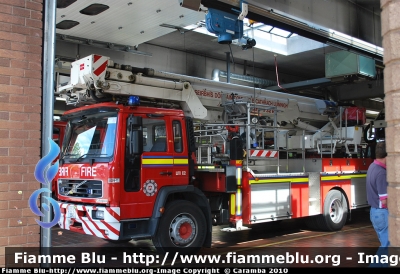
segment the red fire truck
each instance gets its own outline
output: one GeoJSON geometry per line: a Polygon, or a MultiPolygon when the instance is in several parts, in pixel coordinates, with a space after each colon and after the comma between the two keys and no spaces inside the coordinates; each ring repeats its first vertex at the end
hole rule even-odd
{"type": "Polygon", "coordinates": [[[211,246],[212,225],[225,225],[221,230],[234,231],[250,229],[252,224],[304,217],[309,226],[330,231],[341,230],[353,209],[367,206],[365,178],[367,169],[372,160],[364,157],[362,140],[366,109],[354,107],[340,107],[334,102],[164,72],[115,64],[106,56],[92,55],[71,63],[71,82],[59,88],[57,94],[64,97],[67,103],[78,107],[63,114],[62,119],[68,123],[59,162],[58,185],[58,199],[62,214],[59,223],[61,228],[114,241],[150,238],[159,252],[176,251],[183,253],[195,253],[203,246],[211,246]]]}

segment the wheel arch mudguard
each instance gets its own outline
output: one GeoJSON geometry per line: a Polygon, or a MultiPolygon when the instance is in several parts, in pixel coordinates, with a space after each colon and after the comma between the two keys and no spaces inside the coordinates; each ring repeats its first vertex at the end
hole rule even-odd
{"type": "Polygon", "coordinates": [[[211,211],[210,206],[206,197],[203,192],[191,185],[185,186],[170,186],[161,188],[159,191],[154,205],[152,217],[150,219],[150,233],[153,237],[158,227],[159,221],[162,214],[160,211],[160,208],[164,207],[167,202],[171,197],[172,194],[179,194],[183,199],[194,203],[199,206],[205,217],[207,224],[207,229],[206,238],[203,245],[205,247],[211,247],[212,235],[212,226],[211,211]]]}

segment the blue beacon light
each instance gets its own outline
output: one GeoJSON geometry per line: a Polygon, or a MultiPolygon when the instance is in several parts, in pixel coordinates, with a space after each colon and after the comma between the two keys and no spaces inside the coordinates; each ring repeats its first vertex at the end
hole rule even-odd
{"type": "Polygon", "coordinates": [[[129,96],[128,101],[128,105],[132,106],[137,105],[141,104],[140,103],[140,101],[139,96],[129,96]]]}

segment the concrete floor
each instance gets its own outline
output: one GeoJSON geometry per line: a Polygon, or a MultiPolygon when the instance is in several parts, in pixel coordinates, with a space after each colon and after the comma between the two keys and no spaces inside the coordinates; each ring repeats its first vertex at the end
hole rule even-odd
{"type": "MultiPolygon", "coordinates": [[[[236,232],[220,232],[221,227],[214,227],[212,248],[202,248],[197,255],[214,255],[223,257],[225,263],[214,263],[207,262],[190,265],[201,267],[231,267],[235,266],[248,267],[293,266],[293,264],[269,264],[261,261],[243,265],[240,261],[241,256],[255,255],[261,257],[267,254],[296,254],[314,256],[318,255],[331,256],[331,260],[327,264],[313,263],[298,264],[294,266],[330,267],[338,265],[339,261],[333,262],[332,258],[341,259],[339,266],[344,267],[356,267],[365,266],[369,264],[363,264],[358,260],[359,252],[374,255],[380,243],[369,219],[369,211],[364,209],[353,210],[352,219],[342,230],[334,232],[312,231],[306,228],[301,220],[289,220],[278,223],[271,223],[254,225],[251,230],[236,232]],[[228,261],[228,253],[232,256],[228,261]]],[[[147,264],[153,267],[170,266],[182,267],[189,266],[178,260],[166,259],[163,265],[164,256],[158,254],[150,240],[131,241],[127,243],[119,244],[111,243],[96,237],[74,233],[56,227],[52,228],[52,245],[58,253],[61,249],[63,254],[79,254],[79,252],[96,252],[96,254],[105,254],[106,260],[104,264],[85,264],[81,266],[112,267],[134,267],[146,266],[145,260],[136,264],[128,264],[129,259],[123,260],[123,251],[127,254],[140,254],[153,256],[154,262],[147,264]],[[116,260],[110,259],[116,256],[116,260]]]]}

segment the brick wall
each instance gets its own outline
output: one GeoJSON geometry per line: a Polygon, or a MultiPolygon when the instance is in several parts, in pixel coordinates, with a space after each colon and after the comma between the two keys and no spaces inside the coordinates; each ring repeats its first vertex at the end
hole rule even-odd
{"type": "Polygon", "coordinates": [[[400,175],[399,171],[400,161],[400,143],[395,136],[400,136],[400,43],[400,2],[392,0],[381,0],[382,16],[381,14],[382,26],[382,30],[384,53],[385,74],[384,79],[385,101],[385,119],[388,124],[386,131],[386,142],[388,154],[387,168],[389,185],[388,194],[389,220],[389,239],[392,246],[400,246],[400,175]]]}
{"type": "Polygon", "coordinates": [[[0,266],[4,266],[5,261],[4,254],[6,246],[40,246],[40,228],[35,221],[35,216],[31,211],[28,205],[28,200],[32,192],[40,187],[34,176],[34,169],[40,158],[41,146],[41,106],[42,64],[43,10],[43,0],[0,0],[0,266]]]}

